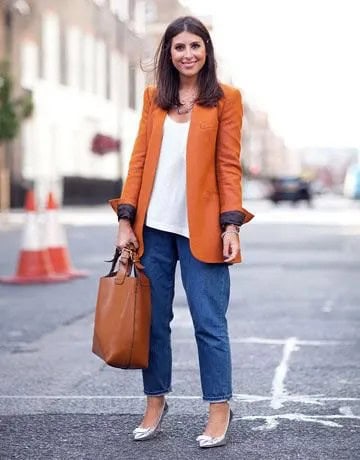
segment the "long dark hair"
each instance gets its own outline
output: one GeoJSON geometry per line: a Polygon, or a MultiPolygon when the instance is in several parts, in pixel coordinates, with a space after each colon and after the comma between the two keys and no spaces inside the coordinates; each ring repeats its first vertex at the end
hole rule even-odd
{"type": "Polygon", "coordinates": [[[206,60],[204,65],[198,75],[198,82],[199,94],[196,102],[200,105],[210,107],[216,106],[218,101],[223,97],[223,91],[217,79],[216,70],[216,64],[213,45],[208,31],[204,24],[196,18],[191,16],[185,16],[177,19],[169,24],[162,38],[155,54],[154,62],[155,66],[155,81],[157,89],[156,102],[161,108],[167,110],[180,104],[179,97],[179,72],[174,66],[171,59],[171,45],[173,37],[184,31],[186,31],[201,37],[204,42],[206,51],[206,60]]]}

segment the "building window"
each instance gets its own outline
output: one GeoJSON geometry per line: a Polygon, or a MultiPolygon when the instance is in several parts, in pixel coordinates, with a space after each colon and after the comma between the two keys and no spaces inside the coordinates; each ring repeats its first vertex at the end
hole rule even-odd
{"type": "Polygon", "coordinates": [[[96,94],[105,98],[106,96],[107,67],[106,62],[107,62],[106,53],[106,46],[104,40],[96,40],[96,69],[95,90],[96,94]]]}
{"type": "Polygon", "coordinates": [[[145,17],[146,23],[152,23],[156,21],[158,17],[158,11],[156,3],[152,0],[148,0],[145,4],[145,17]]]}
{"type": "Polygon", "coordinates": [[[136,88],[137,84],[136,77],[136,69],[134,65],[135,64],[129,63],[128,72],[129,70],[129,78],[128,82],[129,86],[128,97],[128,106],[132,109],[136,110],[136,88]]]}
{"type": "Polygon", "coordinates": [[[131,13],[132,17],[132,21],[134,25],[134,30],[139,34],[144,35],[146,30],[145,31],[146,25],[146,7],[145,2],[136,2],[133,6],[133,10],[131,13]]]}
{"type": "Polygon", "coordinates": [[[92,93],[95,92],[95,42],[94,37],[90,35],[86,35],[84,39],[83,66],[84,71],[83,72],[83,86],[86,92],[92,93]]]}
{"type": "Polygon", "coordinates": [[[45,79],[54,83],[59,83],[60,79],[60,39],[59,18],[53,13],[48,13],[43,14],[42,21],[42,68],[42,77],[45,79]]]}
{"type": "Polygon", "coordinates": [[[112,72],[111,65],[111,58],[110,49],[109,51],[106,47],[106,72],[105,76],[106,82],[106,98],[110,100],[111,98],[111,70],[112,72]]]}
{"type": "Polygon", "coordinates": [[[110,0],[110,9],[112,13],[116,14],[117,12],[119,1],[120,0],[110,0]]]}
{"type": "Polygon", "coordinates": [[[66,38],[66,30],[65,23],[61,20],[59,33],[60,35],[60,83],[64,85],[68,84],[67,83],[67,73],[69,64],[67,59],[66,38]]]}
{"type": "Polygon", "coordinates": [[[79,28],[72,26],[68,28],[66,36],[66,54],[67,70],[66,81],[70,86],[81,89],[81,64],[82,60],[81,51],[81,34],[79,28]]]}
{"type": "Polygon", "coordinates": [[[129,13],[129,20],[131,21],[135,21],[136,13],[136,4],[135,0],[129,0],[129,7],[128,5],[129,13]]]}
{"type": "Polygon", "coordinates": [[[22,87],[28,89],[32,89],[38,78],[38,48],[35,42],[29,41],[24,41],[21,48],[21,83],[22,87]]]}
{"type": "Polygon", "coordinates": [[[120,107],[124,110],[128,108],[129,104],[129,62],[128,58],[125,54],[119,53],[119,78],[117,84],[119,89],[119,93],[120,107]]]}
{"type": "Polygon", "coordinates": [[[118,55],[115,51],[111,51],[113,52],[109,53],[110,57],[110,98],[114,103],[118,103],[119,101],[118,87],[119,75],[119,64],[118,59],[119,61],[118,55]]]}
{"type": "Polygon", "coordinates": [[[127,21],[129,18],[129,0],[110,0],[110,7],[112,12],[116,14],[121,21],[127,21]]]}

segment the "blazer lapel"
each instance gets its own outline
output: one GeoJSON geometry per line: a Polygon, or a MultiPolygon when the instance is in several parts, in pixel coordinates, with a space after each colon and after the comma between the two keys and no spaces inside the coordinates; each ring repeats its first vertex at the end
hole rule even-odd
{"type": "Polygon", "coordinates": [[[156,106],[151,115],[152,119],[152,128],[149,141],[148,148],[148,153],[151,157],[151,160],[157,164],[160,152],[163,134],[163,128],[164,122],[166,115],[166,111],[156,106]]]}

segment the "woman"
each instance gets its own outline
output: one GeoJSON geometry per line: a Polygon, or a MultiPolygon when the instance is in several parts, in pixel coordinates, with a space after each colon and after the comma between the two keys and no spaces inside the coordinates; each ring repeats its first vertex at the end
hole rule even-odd
{"type": "Polygon", "coordinates": [[[155,56],[156,86],[145,89],[142,116],[130,163],[128,175],[120,199],[109,200],[119,219],[117,246],[121,249],[132,243],[138,250],[152,289],[152,317],[149,366],[143,372],[144,391],[147,396],[147,406],[141,425],[133,432],[135,440],[144,440],[155,436],[168,409],[165,396],[171,389],[171,358],[170,325],[173,316],[172,309],[175,269],[179,259],[182,279],[194,325],[198,349],[203,399],[209,402],[209,418],[204,433],[196,439],[202,448],[224,445],[232,413],[228,404],[232,395],[230,350],[226,317],[230,288],[228,264],[240,261],[239,227],[254,216],[242,207],[240,152],[240,137],[242,117],[242,105],[239,91],[229,86],[218,84],[213,46],[208,30],[195,17],[182,17],[172,22],[167,28],[155,56]]]}

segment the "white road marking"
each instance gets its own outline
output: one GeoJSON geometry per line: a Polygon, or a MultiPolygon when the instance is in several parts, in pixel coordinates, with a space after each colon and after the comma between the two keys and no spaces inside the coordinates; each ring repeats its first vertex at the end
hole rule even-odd
{"type": "MultiPolygon", "coordinates": [[[[141,400],[145,399],[145,395],[0,395],[0,400],[3,399],[35,400],[137,400],[141,400]]],[[[196,400],[202,399],[201,396],[167,396],[167,399],[196,400]]]]}
{"type": "MultiPolygon", "coordinates": [[[[285,339],[274,339],[258,337],[247,337],[243,338],[230,338],[231,343],[247,343],[252,344],[275,345],[285,345],[289,342],[289,338],[285,339]]],[[[353,341],[347,341],[325,340],[301,340],[297,339],[296,344],[302,346],[318,346],[341,345],[350,345],[354,343],[353,341]]],[[[183,339],[172,339],[173,343],[196,343],[194,338],[185,338],[183,339]]]]}
{"type": "MultiPolygon", "coordinates": [[[[25,400],[101,400],[128,400],[145,399],[145,395],[0,395],[0,400],[8,400],[12,399],[25,400]]],[[[288,402],[303,403],[307,403],[323,405],[323,403],[328,401],[333,402],[355,402],[360,401],[360,397],[324,397],[315,395],[311,396],[307,395],[287,395],[283,398],[288,402]]],[[[247,402],[249,403],[267,401],[271,401],[274,397],[268,396],[241,394],[234,394],[232,402],[237,403],[247,402]]],[[[202,400],[202,396],[192,395],[168,395],[166,399],[181,400],[202,400]]]]}
{"type": "MultiPolygon", "coordinates": [[[[344,425],[338,422],[342,420],[360,420],[360,416],[354,415],[349,406],[344,406],[339,408],[340,414],[330,415],[308,415],[300,413],[292,413],[273,415],[259,415],[238,417],[234,417],[234,421],[246,421],[250,422],[259,421],[263,421],[263,424],[252,428],[252,430],[257,431],[272,430],[276,428],[280,425],[281,420],[286,420],[300,422],[314,423],[329,427],[342,428],[344,425]]],[[[146,396],[141,396],[129,395],[125,396],[95,395],[52,395],[21,395],[17,396],[7,395],[1,395],[0,400],[78,400],[143,400],[146,396]]],[[[201,396],[168,396],[168,399],[177,400],[202,400],[201,396]]],[[[360,398],[322,398],[323,400],[340,401],[359,401],[360,398]]],[[[354,427],[360,428],[360,425],[351,425],[354,427]]],[[[261,397],[261,400],[270,399],[261,397]]],[[[239,399],[234,400],[238,402],[239,399]]]]}
{"type": "MultiPolygon", "coordinates": [[[[282,402],[297,403],[319,405],[324,405],[325,402],[330,401],[360,401],[360,397],[324,397],[322,394],[318,395],[294,395],[284,394],[282,397],[282,402]]],[[[232,399],[236,402],[243,402],[252,403],[266,401],[272,401],[274,396],[267,396],[244,394],[234,394],[232,399]]]]}
{"type": "Polygon", "coordinates": [[[286,420],[308,422],[316,423],[330,427],[343,427],[343,425],[339,423],[330,420],[336,420],[349,419],[360,420],[360,416],[350,415],[308,415],[297,413],[290,413],[288,414],[284,414],[264,416],[253,416],[235,417],[234,421],[244,420],[249,421],[263,420],[265,422],[264,424],[251,429],[257,431],[270,430],[275,428],[279,425],[279,421],[284,419],[286,420]]]}
{"type": "MultiPolygon", "coordinates": [[[[235,338],[230,340],[231,343],[237,343],[267,345],[275,345],[282,346],[287,343],[288,339],[276,339],[257,337],[247,337],[243,338],[235,338]]],[[[298,338],[296,344],[300,346],[314,346],[318,347],[336,345],[351,345],[355,343],[354,341],[319,340],[300,340],[298,338]]],[[[0,347],[4,347],[4,351],[11,350],[15,348],[21,348],[21,351],[34,351],[33,345],[22,341],[14,341],[10,342],[0,342],[0,347]]],[[[59,347],[65,346],[64,347],[84,346],[91,347],[91,339],[86,340],[72,340],[71,342],[67,341],[56,341],[56,346],[59,347]]],[[[192,344],[196,346],[195,338],[178,339],[172,339],[172,343],[185,344],[192,344]]]]}
{"type": "MultiPolygon", "coordinates": [[[[288,372],[291,355],[294,351],[298,350],[299,346],[321,347],[325,346],[353,344],[353,341],[328,340],[299,340],[295,337],[282,339],[274,339],[259,337],[247,337],[231,340],[235,343],[243,343],[273,346],[283,346],[282,358],[276,369],[272,384],[271,396],[265,396],[253,394],[233,394],[233,403],[261,403],[270,402],[270,408],[279,409],[286,403],[318,405],[323,406],[328,402],[339,402],[339,404],[354,403],[360,402],[360,397],[327,397],[322,394],[303,395],[299,394],[288,394],[285,385],[285,380],[288,372]]],[[[258,415],[239,417],[234,420],[255,421],[260,419],[264,423],[251,429],[255,430],[271,430],[276,428],[282,420],[298,421],[318,424],[330,427],[343,427],[340,421],[345,419],[360,420],[360,416],[354,414],[350,406],[345,405],[339,407],[339,414],[331,415],[308,415],[300,413],[292,413],[273,415],[258,415]]],[[[4,404],[8,401],[63,401],[110,400],[119,401],[144,400],[145,395],[0,395],[0,403],[4,404]]],[[[187,395],[168,395],[169,400],[195,401],[203,402],[201,396],[187,395]]],[[[193,338],[174,340],[179,343],[195,343],[193,338]]],[[[26,343],[18,342],[11,345],[27,347],[26,343]]],[[[77,344],[88,345],[90,341],[78,341],[77,344]]],[[[68,346],[69,342],[57,342],[57,345],[68,346]]],[[[353,425],[359,428],[360,425],[353,425]]]]}
{"type": "Polygon", "coordinates": [[[278,409],[282,407],[284,398],[288,395],[285,386],[285,380],[288,369],[288,363],[292,352],[298,350],[297,343],[297,339],[294,337],[287,339],[284,347],[282,359],[279,365],[277,366],[272,384],[272,399],[269,405],[274,409],[278,409]]]}

